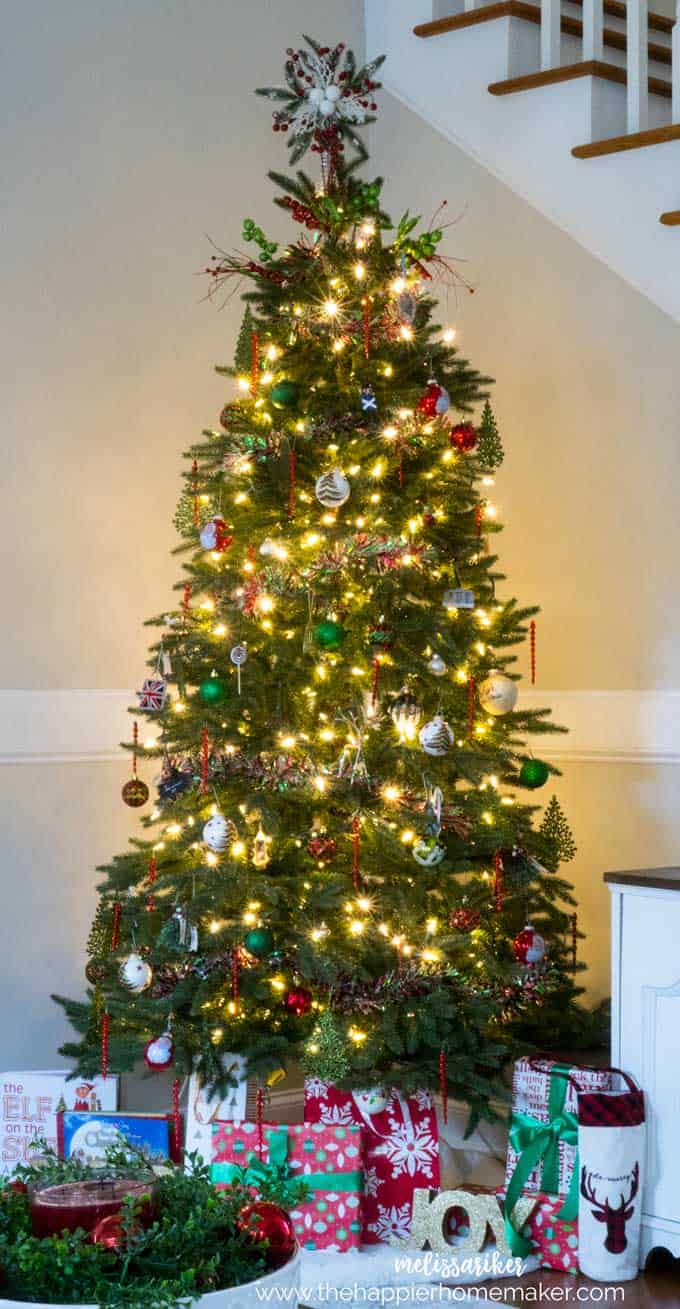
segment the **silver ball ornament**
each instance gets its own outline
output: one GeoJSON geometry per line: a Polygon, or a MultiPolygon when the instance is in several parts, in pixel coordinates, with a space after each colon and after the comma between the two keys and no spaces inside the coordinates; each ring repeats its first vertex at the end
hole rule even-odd
{"type": "Polygon", "coordinates": [[[496,716],[501,716],[513,710],[517,702],[518,696],[518,687],[514,681],[498,670],[492,670],[487,677],[480,685],[478,691],[480,704],[486,713],[496,716]]]}
{"type": "Polygon", "coordinates": [[[439,677],[445,675],[448,670],[448,667],[444,660],[439,654],[435,652],[432,655],[427,664],[428,670],[434,675],[439,677]]]}
{"type": "Polygon", "coordinates": [[[203,829],[203,841],[209,849],[217,853],[222,852],[230,846],[236,838],[237,833],[234,823],[218,812],[208,820],[203,829]]]}
{"type": "Polygon", "coordinates": [[[425,753],[431,756],[440,757],[448,753],[454,741],[454,733],[446,721],[441,715],[437,715],[423,726],[419,734],[420,745],[425,753]]]}
{"type": "Polygon", "coordinates": [[[333,509],[341,507],[349,498],[351,489],[349,481],[340,469],[336,468],[323,474],[317,479],[315,487],[315,496],[325,508],[333,509]]]}

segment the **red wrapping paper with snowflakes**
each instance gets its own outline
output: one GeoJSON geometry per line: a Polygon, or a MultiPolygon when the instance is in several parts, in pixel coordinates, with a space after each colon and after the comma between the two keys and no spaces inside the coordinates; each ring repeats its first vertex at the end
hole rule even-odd
{"type": "MultiPolygon", "coordinates": [[[[536,1125],[551,1123],[551,1068],[562,1070],[562,1074],[554,1073],[562,1092],[564,1114],[577,1116],[578,1089],[584,1092],[607,1092],[613,1089],[613,1074],[610,1070],[571,1066],[541,1058],[540,1067],[534,1066],[537,1060],[523,1056],[514,1065],[512,1097],[512,1121],[531,1119],[536,1125]]],[[[548,1185],[542,1184],[544,1164],[541,1159],[529,1175],[522,1188],[524,1194],[555,1193],[562,1197],[567,1196],[571,1186],[576,1154],[576,1145],[560,1138],[558,1145],[557,1188],[553,1178],[548,1185]]],[[[505,1182],[507,1188],[519,1161],[519,1155],[510,1142],[507,1151],[505,1182]]]]}
{"type": "Polygon", "coordinates": [[[241,1121],[216,1121],[213,1126],[211,1177],[217,1188],[222,1189],[234,1181],[238,1170],[248,1165],[251,1160],[260,1158],[264,1164],[285,1162],[292,1177],[305,1179],[311,1190],[310,1199],[290,1210],[299,1244],[305,1249],[344,1252],[358,1247],[361,1243],[363,1224],[363,1133],[358,1125],[295,1124],[257,1123],[241,1121]]]}
{"type": "MultiPolygon", "coordinates": [[[[521,1236],[530,1241],[534,1253],[539,1257],[541,1267],[569,1273],[576,1273],[579,1269],[578,1218],[568,1222],[558,1217],[564,1202],[564,1197],[542,1193],[535,1196],[536,1203],[521,1229],[521,1236]]],[[[502,1202],[505,1197],[505,1192],[501,1189],[496,1194],[502,1202]]]]}
{"type": "Polygon", "coordinates": [[[387,1242],[392,1235],[402,1238],[410,1235],[413,1194],[416,1188],[438,1189],[440,1182],[440,1165],[436,1113],[430,1093],[423,1090],[406,1099],[393,1092],[389,1098],[370,1092],[347,1092],[317,1078],[308,1078],[305,1084],[305,1121],[331,1126],[356,1124],[363,1127],[365,1153],[363,1242],[369,1244],[387,1242]]]}

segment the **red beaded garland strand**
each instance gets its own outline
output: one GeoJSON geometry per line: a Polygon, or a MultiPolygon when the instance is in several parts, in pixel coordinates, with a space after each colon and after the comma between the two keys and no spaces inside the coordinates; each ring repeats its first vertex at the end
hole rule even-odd
{"type": "Polygon", "coordinates": [[[442,1115],[445,1125],[448,1121],[448,1107],[447,1084],[446,1057],[445,1051],[442,1049],[439,1056],[439,1069],[440,1089],[442,1104],[442,1115]]]}
{"type": "Polygon", "coordinates": [[[530,656],[531,678],[531,684],[534,685],[536,678],[536,624],[535,620],[531,620],[530,625],[530,656]]]}
{"type": "Polygon", "coordinates": [[[502,857],[500,851],[496,851],[494,855],[494,892],[496,912],[500,914],[502,912],[503,890],[502,876],[503,872],[503,866],[502,857]]]}
{"type": "Polygon", "coordinates": [[[257,1147],[259,1160],[262,1160],[263,1154],[263,1116],[264,1094],[262,1086],[258,1084],[256,1095],[256,1112],[257,1134],[257,1147]]]}
{"type": "Polygon", "coordinates": [[[122,903],[116,902],[113,907],[113,918],[111,944],[111,949],[116,950],[118,946],[120,938],[120,923],[122,911],[122,903]]]}
{"type": "Polygon", "coordinates": [[[137,778],[137,751],[139,740],[139,730],[137,720],[133,724],[133,744],[132,767],[132,777],[137,778]]]}
{"type": "Polygon", "coordinates": [[[257,332],[251,332],[251,393],[253,398],[256,397],[259,381],[259,337],[257,332]]]}
{"type": "Polygon", "coordinates": [[[573,912],[571,919],[572,939],[572,965],[575,970],[577,963],[577,936],[578,926],[577,913],[573,912]]]}
{"type": "Polygon", "coordinates": [[[199,511],[198,488],[198,482],[197,478],[198,472],[198,464],[195,458],[192,463],[192,479],[193,501],[193,522],[195,527],[199,527],[199,511]]]}
{"type": "Polygon", "coordinates": [[[475,704],[476,688],[476,679],[470,675],[468,682],[468,737],[472,737],[474,730],[475,704]]]}
{"type": "Polygon", "coordinates": [[[102,1016],[101,1037],[101,1068],[102,1078],[106,1081],[108,1074],[108,1051],[109,1025],[110,1021],[108,1012],[105,1011],[102,1016]]]}
{"type": "Polygon", "coordinates": [[[238,946],[234,946],[232,953],[232,999],[235,1005],[239,998],[239,978],[240,950],[238,946]]]}
{"type": "Polygon", "coordinates": [[[370,298],[367,294],[363,300],[363,321],[364,343],[364,355],[368,360],[370,352],[370,298]]]}
{"type": "Polygon", "coordinates": [[[476,534],[478,538],[481,538],[482,532],[482,522],[483,508],[482,504],[477,504],[475,511],[475,522],[476,534]]]}
{"type": "Polygon", "coordinates": [[[202,746],[201,783],[201,793],[206,795],[208,788],[208,771],[209,749],[209,740],[207,728],[203,728],[201,736],[202,746]]]}
{"type": "MultiPolygon", "coordinates": [[[[152,855],[149,864],[148,873],[149,885],[153,886],[156,880],[157,872],[157,861],[155,855],[152,855]]],[[[147,905],[148,912],[152,912],[155,906],[153,894],[150,892],[148,896],[147,905]]]]}
{"type": "Polygon", "coordinates": [[[292,519],[295,514],[296,471],[296,453],[292,446],[289,450],[289,498],[288,509],[289,515],[292,519]]]}
{"type": "Polygon", "coordinates": [[[380,661],[378,656],[376,655],[373,660],[373,674],[372,679],[371,702],[372,708],[375,709],[377,705],[378,695],[380,661]]]}
{"type": "Polygon", "coordinates": [[[356,815],[353,820],[352,827],[353,855],[353,864],[352,875],[353,885],[355,890],[359,890],[359,819],[356,815]]]}
{"type": "Polygon", "coordinates": [[[173,1102],[173,1108],[172,1112],[173,1120],[173,1127],[177,1154],[181,1159],[182,1149],[182,1128],[180,1110],[180,1081],[177,1077],[173,1082],[172,1094],[173,1102]]]}

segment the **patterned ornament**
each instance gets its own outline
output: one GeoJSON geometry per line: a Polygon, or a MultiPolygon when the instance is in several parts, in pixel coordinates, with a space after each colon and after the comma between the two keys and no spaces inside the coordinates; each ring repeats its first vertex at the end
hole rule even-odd
{"type": "Polygon", "coordinates": [[[369,643],[374,649],[388,651],[393,649],[396,639],[396,635],[394,627],[387,623],[382,616],[379,621],[370,630],[368,636],[369,643]]]}
{"type": "Polygon", "coordinates": [[[307,847],[308,851],[315,859],[329,862],[334,858],[337,853],[337,843],[334,839],[324,836],[318,836],[310,839],[307,847]]]}
{"type": "Polygon", "coordinates": [[[446,848],[439,843],[436,837],[432,837],[419,840],[413,847],[412,854],[415,861],[422,867],[436,867],[446,856],[446,848]]]}
{"type": "Polygon", "coordinates": [[[217,676],[212,676],[200,683],[199,690],[199,695],[205,704],[220,704],[224,699],[227,692],[227,687],[223,680],[217,676]]]}
{"type": "Polygon", "coordinates": [[[468,589],[459,587],[446,590],[442,598],[444,607],[449,611],[460,609],[474,609],[475,605],[475,596],[473,591],[468,589]]]}
{"type": "Polygon", "coordinates": [[[267,1242],[263,1255],[268,1270],[272,1271],[280,1268],[292,1258],[297,1244],[293,1221],[284,1209],[270,1201],[256,1200],[245,1205],[238,1216],[237,1225],[239,1230],[255,1244],[267,1242]]]}
{"type": "Polygon", "coordinates": [[[492,670],[487,677],[479,686],[478,693],[480,703],[485,712],[494,716],[501,716],[513,710],[517,702],[518,696],[518,688],[516,683],[504,674],[497,670],[492,670]]]}
{"type": "Polygon", "coordinates": [[[360,403],[362,412],[377,413],[377,399],[372,387],[369,385],[361,387],[360,398],[360,403]]]}
{"type": "Polygon", "coordinates": [[[513,952],[516,961],[523,965],[533,965],[541,962],[546,955],[546,941],[534,928],[529,922],[513,941],[513,952]]]}
{"type": "Polygon", "coordinates": [[[361,1114],[366,1114],[370,1116],[384,1112],[388,1105],[390,1097],[385,1092],[384,1087],[376,1086],[371,1088],[352,1092],[354,1101],[361,1114]]]}
{"type": "Polygon", "coordinates": [[[150,986],[152,979],[152,970],[149,964],[137,953],[133,952],[122,963],[119,970],[120,983],[134,994],[140,994],[150,986]]]}
{"type": "Polygon", "coordinates": [[[93,959],[88,961],[85,967],[85,975],[88,982],[94,986],[103,980],[106,975],[106,967],[104,963],[93,959]]]}
{"type": "Polygon", "coordinates": [[[215,813],[206,823],[203,829],[202,838],[210,850],[219,853],[228,848],[237,839],[238,833],[234,822],[220,813],[215,813]]]}
{"type": "Polygon", "coordinates": [[[321,475],[316,481],[315,490],[316,497],[324,507],[331,509],[339,508],[347,501],[350,495],[351,488],[348,480],[340,469],[336,468],[321,475]]]}
{"type": "Polygon", "coordinates": [[[450,433],[450,442],[460,453],[468,453],[475,449],[478,439],[477,429],[470,423],[463,423],[452,426],[450,433]]]}
{"type": "Polygon", "coordinates": [[[226,522],[220,515],[216,515],[205,524],[200,533],[200,543],[203,549],[221,553],[225,551],[233,542],[233,537],[229,535],[226,522]]]}
{"type": "Polygon", "coordinates": [[[416,403],[416,410],[425,417],[433,417],[446,413],[450,406],[450,398],[448,392],[434,379],[429,379],[426,390],[416,403]]]}
{"type": "Polygon", "coordinates": [[[449,923],[452,928],[462,933],[466,933],[473,930],[479,925],[481,917],[479,911],[465,906],[451,912],[449,919],[449,923]]]}
{"type": "Polygon", "coordinates": [[[139,700],[139,710],[146,712],[160,712],[164,708],[167,698],[167,684],[164,678],[150,678],[144,680],[141,692],[136,693],[139,700]]]}
{"type": "Polygon", "coordinates": [[[341,624],[334,620],[326,619],[317,624],[314,629],[314,638],[317,644],[324,649],[333,651],[338,649],[344,641],[347,634],[345,629],[341,624]]]}
{"type": "Polygon", "coordinates": [[[419,734],[420,745],[427,755],[439,757],[445,755],[454,743],[454,733],[444,718],[438,714],[422,728],[419,734]]]}
{"type": "Polygon", "coordinates": [[[274,934],[268,927],[257,927],[249,931],[244,938],[244,944],[247,951],[251,954],[259,958],[268,955],[272,952],[274,945],[274,934]]]}
{"type": "Polygon", "coordinates": [[[519,775],[519,784],[530,789],[537,789],[544,785],[547,781],[550,775],[550,770],[547,764],[540,760],[532,758],[524,761],[521,767],[519,775]]]}
{"type": "Polygon", "coordinates": [[[164,764],[162,772],[157,784],[159,798],[164,801],[174,800],[179,795],[187,791],[193,785],[193,769],[188,761],[180,768],[168,759],[164,764]]]}
{"type": "Polygon", "coordinates": [[[285,996],[282,1002],[284,1008],[290,1013],[298,1017],[304,1016],[311,1010],[313,999],[312,992],[304,987],[300,986],[292,988],[285,996]]]}
{"type": "Polygon", "coordinates": [[[270,395],[271,404],[278,410],[296,407],[299,396],[299,387],[297,383],[289,379],[283,379],[271,386],[270,395]]]}
{"type": "Polygon", "coordinates": [[[438,677],[445,675],[448,670],[448,667],[443,658],[436,652],[434,652],[428,661],[427,666],[428,670],[434,675],[438,677]]]}
{"type": "Polygon", "coordinates": [[[168,1069],[174,1063],[174,1045],[171,1033],[167,1031],[160,1036],[149,1041],[144,1050],[144,1059],[150,1070],[157,1071],[168,1069]]]}
{"type": "Polygon", "coordinates": [[[124,785],[121,792],[123,800],[128,806],[135,808],[143,806],[149,800],[149,791],[148,787],[142,780],[133,775],[124,785]]]}
{"type": "Polygon", "coordinates": [[[415,697],[405,686],[395,698],[389,710],[392,719],[402,742],[410,742],[415,740],[418,726],[422,716],[422,708],[415,697]]]}

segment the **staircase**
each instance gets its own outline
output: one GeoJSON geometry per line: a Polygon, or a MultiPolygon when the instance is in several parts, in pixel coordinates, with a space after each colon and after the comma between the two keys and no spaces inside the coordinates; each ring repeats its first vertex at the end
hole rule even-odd
{"type": "Polygon", "coordinates": [[[486,4],[462,0],[365,0],[367,55],[388,54],[383,80],[387,89],[675,319],[680,321],[680,234],[672,230],[680,224],[680,22],[665,14],[648,12],[647,0],[546,0],[507,0],[486,4]]]}

